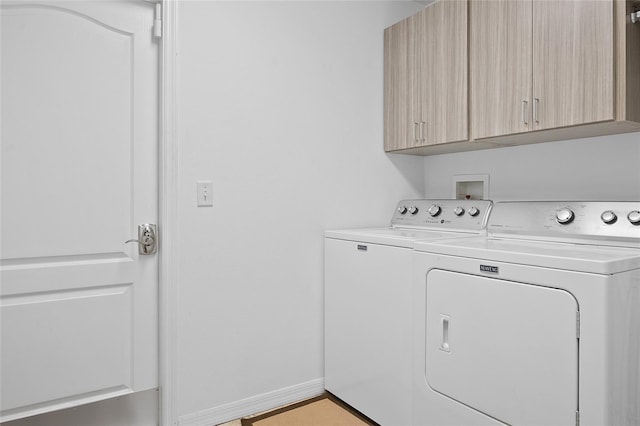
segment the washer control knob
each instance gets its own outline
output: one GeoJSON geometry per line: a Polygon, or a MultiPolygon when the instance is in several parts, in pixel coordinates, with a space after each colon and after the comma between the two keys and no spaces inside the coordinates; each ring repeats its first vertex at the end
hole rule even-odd
{"type": "Polygon", "coordinates": [[[437,205],[434,204],[429,207],[428,212],[431,217],[435,217],[439,215],[441,212],[441,207],[437,205]]]}
{"type": "Polygon", "coordinates": [[[465,210],[461,206],[457,206],[454,210],[454,214],[457,216],[462,216],[464,214],[465,210]]]}
{"type": "Polygon", "coordinates": [[[616,222],[617,221],[617,217],[615,213],[611,210],[607,210],[602,213],[601,216],[602,221],[606,224],[612,224],[616,222]]]}
{"type": "Polygon", "coordinates": [[[410,206],[408,211],[413,215],[417,214],[419,210],[416,206],[410,206]]]}
{"type": "Polygon", "coordinates": [[[575,216],[572,210],[568,208],[562,208],[556,211],[556,219],[558,223],[563,224],[568,224],[572,222],[575,216]]]}
{"type": "Polygon", "coordinates": [[[635,225],[639,225],[640,223],[640,211],[636,210],[632,211],[626,216],[631,224],[635,225]]]}
{"type": "Polygon", "coordinates": [[[406,214],[407,212],[408,211],[406,206],[403,205],[398,207],[397,211],[402,215],[406,214]]]}
{"type": "Polygon", "coordinates": [[[476,207],[471,207],[468,211],[469,215],[471,215],[473,217],[477,216],[480,212],[480,210],[476,207]]]}

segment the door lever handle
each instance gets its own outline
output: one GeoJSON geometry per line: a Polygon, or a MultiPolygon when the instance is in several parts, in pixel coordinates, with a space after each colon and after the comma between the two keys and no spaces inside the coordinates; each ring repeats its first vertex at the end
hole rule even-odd
{"type": "Polygon", "coordinates": [[[141,241],[136,239],[132,239],[125,241],[125,244],[133,242],[136,242],[142,245],[146,245],[147,246],[155,243],[152,237],[150,237],[146,236],[148,237],[143,237],[143,240],[141,241]]]}
{"type": "Polygon", "coordinates": [[[154,224],[142,224],[138,226],[138,239],[130,239],[124,242],[125,244],[134,242],[139,244],[139,255],[149,255],[157,253],[157,226],[154,224]]]}

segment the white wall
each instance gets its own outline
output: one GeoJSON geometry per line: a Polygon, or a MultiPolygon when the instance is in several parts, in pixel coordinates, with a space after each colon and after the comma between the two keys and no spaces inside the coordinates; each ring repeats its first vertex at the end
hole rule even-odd
{"type": "Polygon", "coordinates": [[[495,201],[506,200],[610,200],[633,201],[640,200],[640,132],[620,135],[531,145],[425,157],[425,196],[436,198],[452,198],[452,176],[458,174],[490,174],[489,198],[495,201]]]}
{"type": "Polygon", "coordinates": [[[179,237],[177,411],[184,424],[221,420],[230,404],[238,404],[291,387],[311,382],[321,385],[323,367],[323,230],[330,228],[387,224],[399,198],[421,196],[424,190],[423,158],[383,153],[383,29],[422,7],[414,2],[214,2],[186,1],[179,3],[178,40],[178,92],[180,160],[179,237]],[[213,180],[213,208],[196,208],[196,180],[213,180]]]}

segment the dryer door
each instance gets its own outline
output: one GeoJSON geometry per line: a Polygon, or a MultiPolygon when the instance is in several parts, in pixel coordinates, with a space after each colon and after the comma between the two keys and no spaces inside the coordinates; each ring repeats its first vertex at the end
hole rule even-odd
{"type": "Polygon", "coordinates": [[[440,270],[433,270],[428,273],[426,284],[426,379],[431,389],[507,424],[528,425],[566,425],[575,424],[578,405],[578,375],[577,302],[571,294],[563,290],[440,270]]]}

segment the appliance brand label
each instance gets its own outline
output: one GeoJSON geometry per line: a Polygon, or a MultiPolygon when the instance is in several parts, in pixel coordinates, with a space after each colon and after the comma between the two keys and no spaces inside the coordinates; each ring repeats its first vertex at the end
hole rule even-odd
{"type": "Polygon", "coordinates": [[[486,265],[482,265],[481,263],[480,267],[480,271],[484,272],[495,273],[497,274],[499,272],[499,268],[496,266],[486,265]]]}
{"type": "Polygon", "coordinates": [[[367,246],[365,245],[357,245],[357,250],[363,251],[367,251],[367,246]]]}

